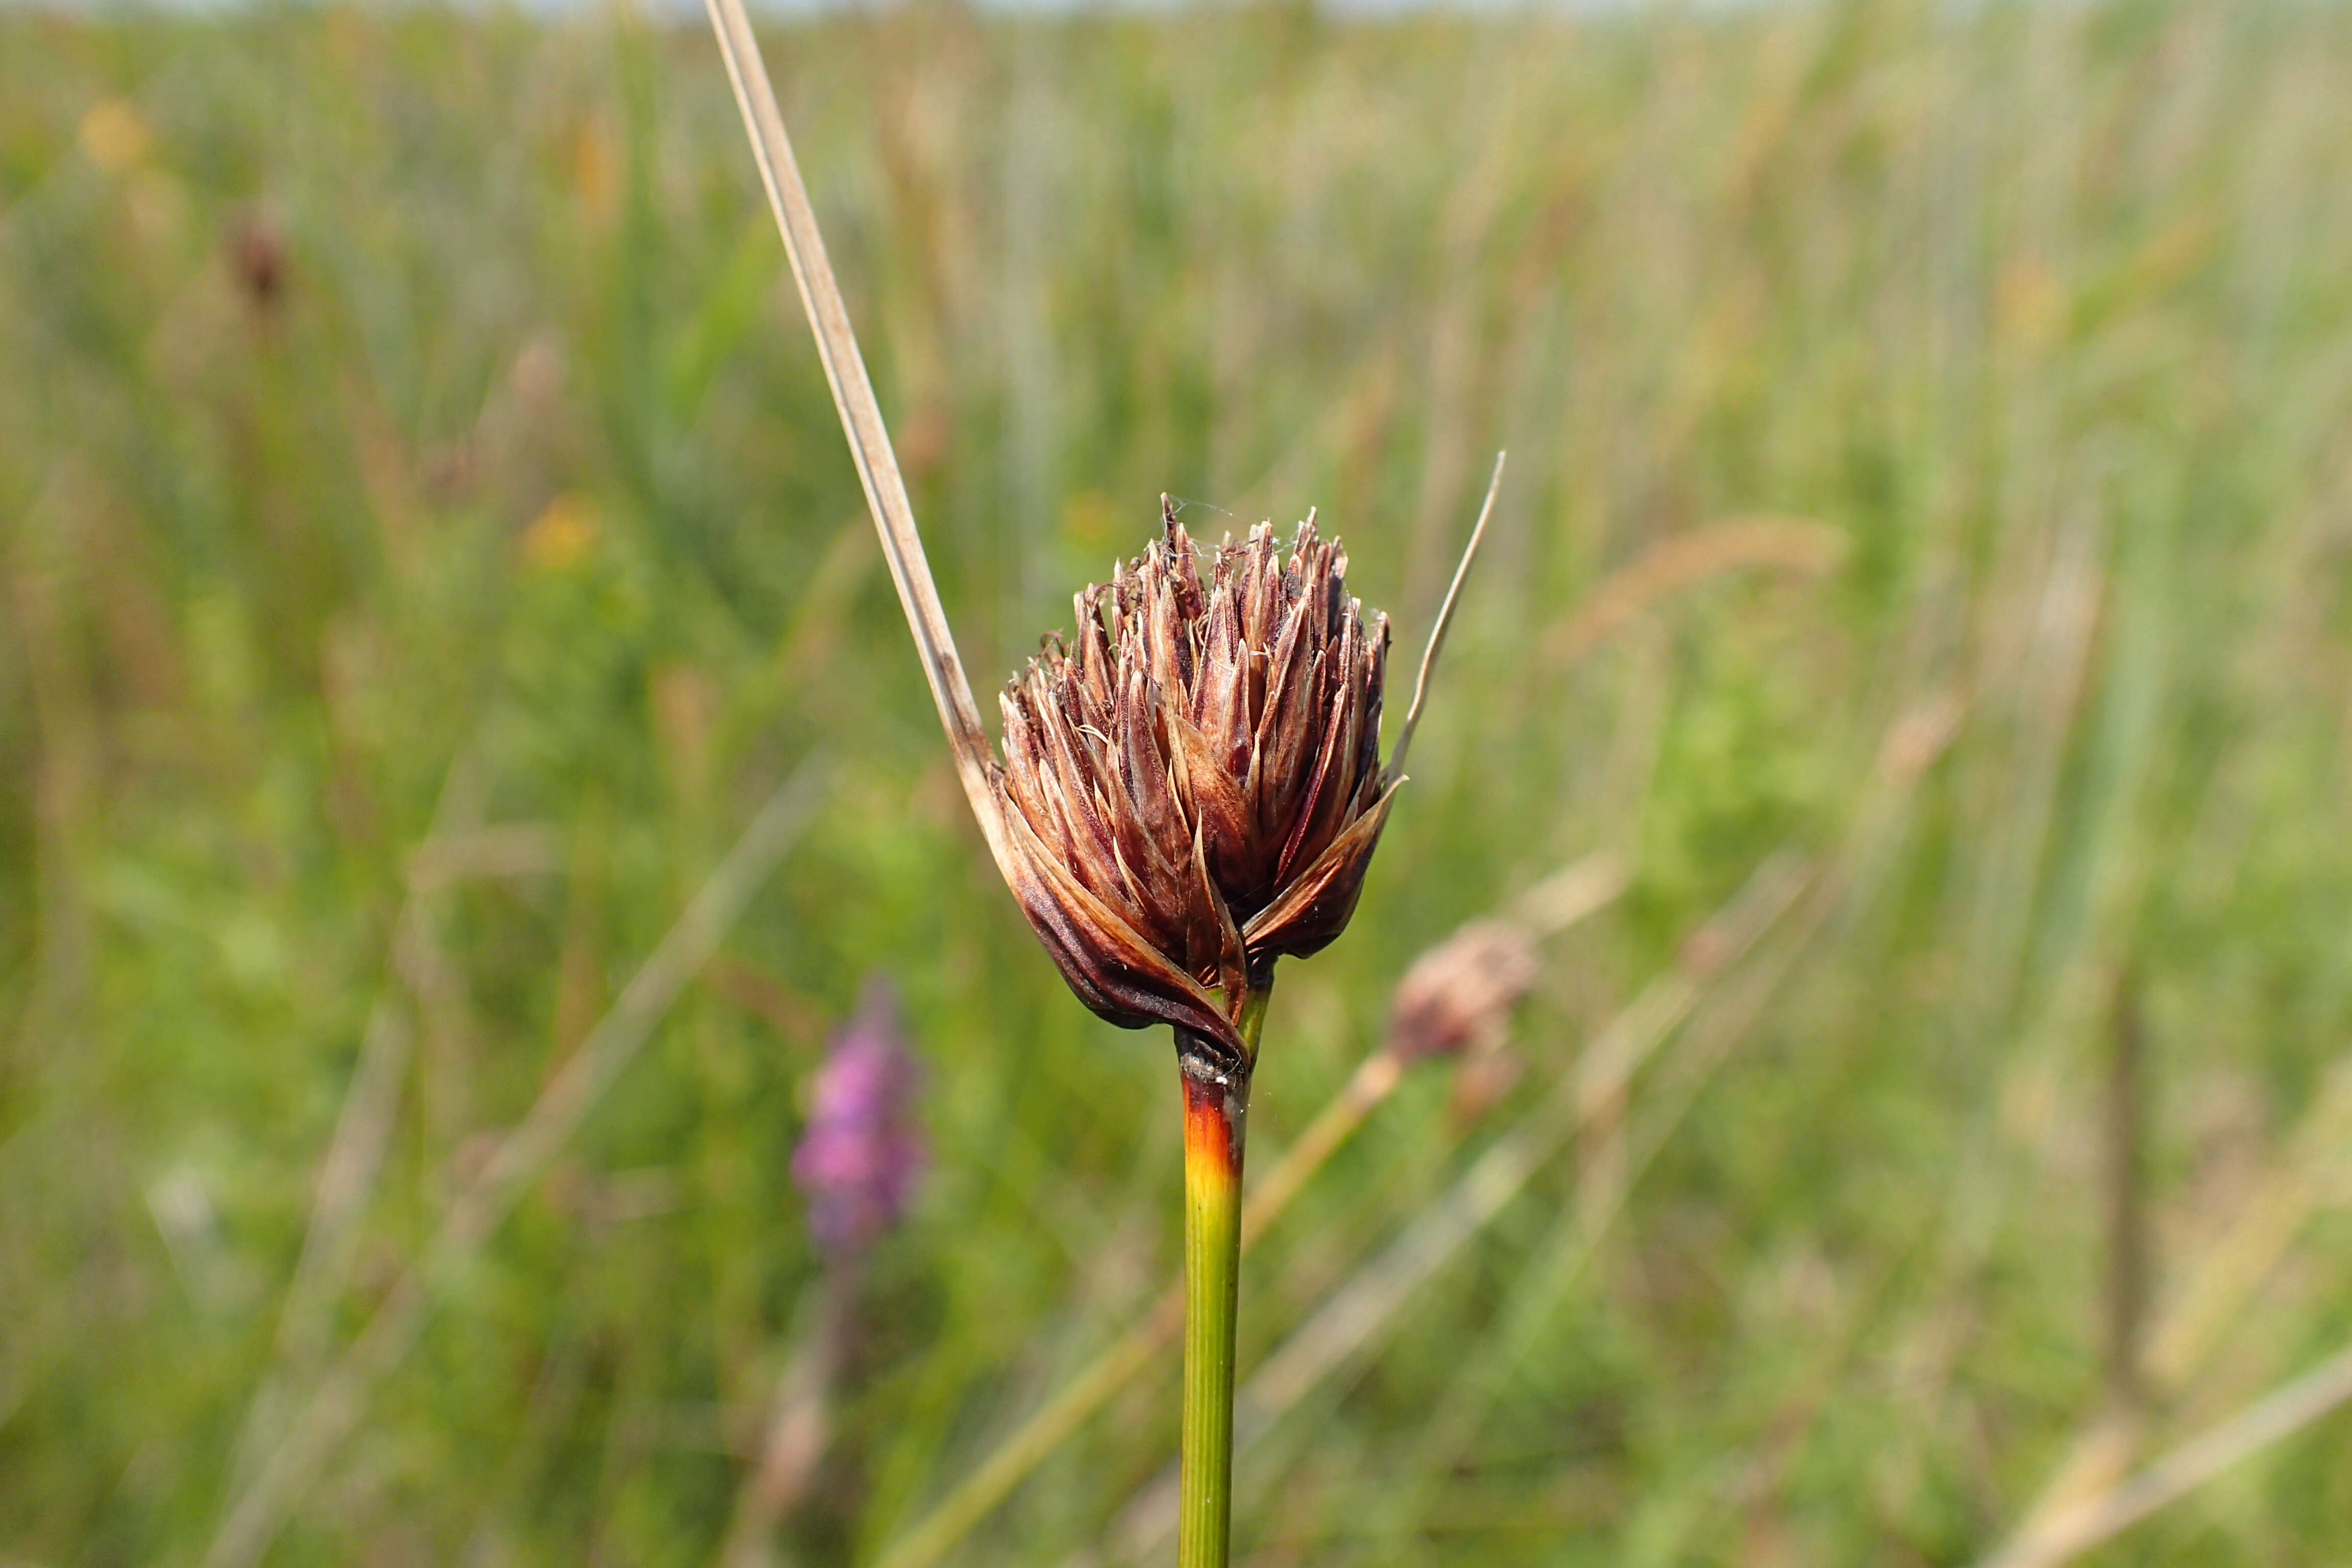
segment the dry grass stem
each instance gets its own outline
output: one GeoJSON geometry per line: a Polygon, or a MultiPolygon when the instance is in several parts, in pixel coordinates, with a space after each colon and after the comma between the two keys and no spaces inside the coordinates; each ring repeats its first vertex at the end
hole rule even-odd
{"type": "Polygon", "coordinates": [[[2137,1405],[2105,1405],[2083,1425],[2002,1552],[2029,1562],[2087,1499],[2110,1493],[2146,1447],[2150,1410],[2179,1396],[2207,1364],[2225,1332],[2283,1259],[2309,1220],[2337,1191],[2346,1168],[2345,1146],[2352,1141],[2352,1063],[2340,1063],[2327,1077],[2285,1152],[2221,1237],[2197,1250],[2200,1259],[2191,1279],[2169,1294],[2164,1310],[2143,1335],[2139,1373],[2142,1395],[2137,1405]]]}
{"type": "Polygon", "coordinates": [[[2231,1417],[2180,1445],[2124,1483],[2081,1500],[2053,1515],[2044,1530],[1988,1559],[1983,1568],[2052,1568],[2106,1541],[2247,1458],[2296,1433],[2352,1399],[2352,1346],[2347,1346],[2316,1367],[2231,1417]]]}
{"type": "Polygon", "coordinates": [[[782,121],[753,29],[740,0],[708,0],[709,12],[767,195],[781,233],[892,576],[943,725],[968,802],[1009,881],[1016,866],[990,783],[991,749],[931,574],[899,466],[782,121]]]}
{"type": "Polygon", "coordinates": [[[719,1568],[761,1568],[771,1560],[772,1534],[805,1493],[824,1456],[831,1427],[833,1390],[854,1312],[859,1270],[832,1269],[818,1281],[809,1312],[811,1321],[778,1377],[755,1459],[739,1489],[730,1525],[717,1558],[719,1568]]]}
{"type": "Polygon", "coordinates": [[[280,1308],[271,1367],[257,1384],[230,1462],[231,1485],[247,1481],[288,1381],[310,1378],[328,1342],[331,1314],[347,1284],[360,1219],[374,1189],[395,1121],[402,1087],[413,1052],[415,1027],[396,998],[395,974],[410,967],[409,950],[431,939],[430,894],[443,885],[439,879],[417,875],[416,866],[438,859],[438,847],[472,826],[483,794],[472,751],[463,752],[446,772],[435,813],[421,847],[410,858],[411,873],[388,948],[389,969],[370,1014],[362,1046],[327,1152],[321,1160],[303,1244],[280,1308]]]}
{"type": "Polygon", "coordinates": [[[2122,1409],[2143,1405],[2147,1391],[2142,1363],[2150,1260],[2145,1184],[2146,1057],[2137,975],[2128,963],[2118,972],[2114,988],[2105,1125],[2106,1187],[2109,1253],[2106,1289],[2106,1350],[2109,1400],[2122,1409]]]}
{"type": "Polygon", "coordinates": [[[2340,1061],[2325,1076],[2315,1103],[2299,1126],[2284,1158],[2242,1208],[2227,1234],[2205,1252],[2196,1274],[2178,1293],[2147,1339],[2147,1376],[2158,1396],[2172,1396],[2203,1368],[2226,1331],[2279,1265],[2313,1216],[2336,1197],[2347,1169],[2347,1147],[2352,1147],[2352,1058],[2340,1061]]]}
{"type": "Polygon", "coordinates": [[[374,1388],[415,1342],[437,1294],[473,1258],[645,1044],[676,999],[705,964],[810,818],[822,794],[822,766],[806,763],[778,788],[631,980],[612,1008],[547,1085],[520,1124],[501,1142],[479,1173],[450,1206],[436,1232],[341,1358],[331,1366],[250,1482],[231,1502],[204,1561],[208,1568],[244,1568],[262,1558],[302,1496],[359,1420],[374,1388]]]}
{"type": "Polygon", "coordinates": [[[1539,934],[1551,935],[1577,922],[1619,898],[1631,882],[1632,868],[1622,857],[1604,851],[1587,856],[1549,876],[1521,894],[1510,906],[1509,917],[1539,934]]]}
{"type": "Polygon", "coordinates": [[[1745,517],[1726,520],[1662,541],[1603,579],[1575,611],[1545,634],[1541,658],[1549,668],[1561,668],[1575,662],[1636,621],[1663,598],[1721,573],[1748,567],[1773,567],[1819,577],[1835,569],[1844,558],[1850,544],[1843,531],[1821,522],[1794,518],[1745,517]]]}
{"type": "Polygon", "coordinates": [[[553,875],[563,869],[566,837],[561,829],[545,823],[501,823],[428,838],[409,859],[408,877],[413,887],[435,891],[457,882],[471,879],[515,879],[553,875]]]}

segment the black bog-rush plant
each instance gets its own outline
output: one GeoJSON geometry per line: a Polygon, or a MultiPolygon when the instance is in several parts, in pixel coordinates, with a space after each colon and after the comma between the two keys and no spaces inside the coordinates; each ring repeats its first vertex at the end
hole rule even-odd
{"type": "Polygon", "coordinates": [[[1074,991],[1097,1014],[1122,1026],[1173,1026],[1184,1102],[1186,1315],[1180,1561],[1186,1565],[1223,1562],[1230,1507],[1232,1401],[1242,1168],[1250,1085],[1276,958],[1318,951],[1348,923],[1397,784],[1378,754],[1389,625],[1345,593],[1345,551],[1302,522],[1286,561],[1266,523],[1219,549],[1204,583],[1192,542],[1162,497],[1164,535],[1113,579],[1077,595],[1073,643],[1053,638],[1003,693],[1003,766],[996,776],[999,805],[1022,863],[1013,889],[1074,991]]]}
{"type": "Polygon", "coordinates": [[[1125,1027],[1173,1026],[1185,1112],[1185,1321],[1180,1545],[1181,1568],[1220,1568],[1228,1560],[1240,1191],[1249,1089],[1277,958],[1316,952],[1346,927],[1394,796],[1433,659],[1500,484],[1501,462],[1432,634],[1394,752],[1379,755],[1389,625],[1345,593],[1346,552],[1303,521],[1286,555],[1267,523],[1213,552],[1207,570],[1163,496],[1160,536],[1112,578],[1076,595],[1075,636],[1052,638],[1004,691],[1003,760],[992,753],[926,563],[907,494],[740,0],[709,0],[710,14],[899,594],[971,804],[1008,886],[1073,990],[1097,1014],[1125,1027]]]}

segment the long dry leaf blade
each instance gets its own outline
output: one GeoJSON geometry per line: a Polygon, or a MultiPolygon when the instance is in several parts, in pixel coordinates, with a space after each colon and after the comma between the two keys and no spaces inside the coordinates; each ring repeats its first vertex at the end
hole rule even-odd
{"type": "Polygon", "coordinates": [[[1010,879],[1017,863],[1003,829],[991,778],[989,742],[931,574],[899,467],[775,98],[759,46],[741,0],[707,0],[709,15],[757,163],[782,239],[887,562],[968,799],[1001,869],[1010,879]]]}

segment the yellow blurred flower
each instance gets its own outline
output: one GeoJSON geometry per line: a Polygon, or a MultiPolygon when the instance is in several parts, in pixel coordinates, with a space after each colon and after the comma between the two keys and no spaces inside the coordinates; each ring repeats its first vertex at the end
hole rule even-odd
{"type": "Polygon", "coordinates": [[[82,149],[94,163],[111,174],[124,174],[144,163],[152,153],[154,139],[151,129],[135,106],[121,99],[104,99],[92,105],[81,119],[79,133],[82,149]]]}
{"type": "Polygon", "coordinates": [[[617,220],[620,205],[621,182],[611,127],[593,117],[577,128],[572,149],[572,178],[576,199],[591,225],[599,231],[609,230],[617,220]]]}
{"type": "Polygon", "coordinates": [[[576,491],[565,491],[551,500],[522,534],[520,547],[524,562],[533,569],[551,571],[567,570],[581,564],[594,548],[598,535],[598,523],[593,501],[576,491]]]}

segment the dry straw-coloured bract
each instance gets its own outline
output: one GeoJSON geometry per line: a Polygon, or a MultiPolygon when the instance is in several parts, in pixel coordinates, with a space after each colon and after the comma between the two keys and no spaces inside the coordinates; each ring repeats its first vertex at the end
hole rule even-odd
{"type": "Polygon", "coordinates": [[[1192,542],[1163,499],[1164,538],[1076,597],[1076,630],[1067,643],[1055,635],[1003,693],[1004,763],[997,779],[1000,805],[1023,861],[1013,891],[1076,994],[1100,1016],[1127,1027],[1171,1023],[1245,1068],[1252,1054],[1238,1026],[1240,1006],[1278,956],[1313,953],[1339,934],[1351,915],[1397,784],[1381,768],[1378,746],[1390,626],[1345,592],[1346,551],[1301,522],[1286,561],[1268,523],[1215,549],[1204,582],[1192,542]]]}

